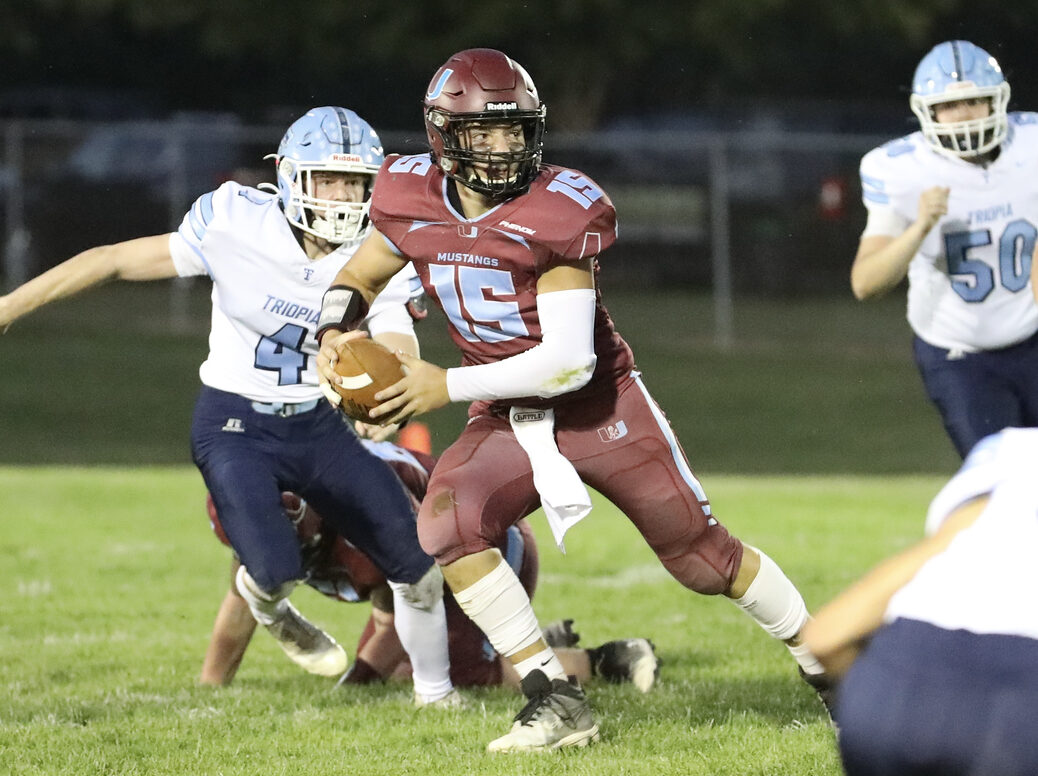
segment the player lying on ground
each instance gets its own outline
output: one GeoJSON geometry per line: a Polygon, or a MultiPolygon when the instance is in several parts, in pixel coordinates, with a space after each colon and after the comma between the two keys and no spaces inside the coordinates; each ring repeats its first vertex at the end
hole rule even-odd
{"type": "MultiPolygon", "coordinates": [[[[287,513],[292,517],[303,553],[307,584],[325,595],[344,602],[371,601],[372,613],[356,647],[356,659],[341,682],[356,684],[395,679],[410,679],[411,666],[394,627],[392,596],[384,577],[366,556],[335,533],[334,528],[294,494],[285,492],[282,497],[287,513]]],[[[567,673],[582,681],[597,676],[612,682],[632,681],[643,692],[651,688],[659,671],[651,642],[642,638],[611,641],[591,649],[576,649],[580,636],[572,630],[572,620],[557,622],[545,629],[545,637],[554,647],[567,673]]],[[[491,649],[482,634],[448,595],[445,600],[452,683],[457,686],[519,685],[519,677],[508,662],[491,649]]],[[[232,681],[257,624],[232,583],[217,615],[199,680],[204,684],[225,685],[232,681]]],[[[390,464],[415,498],[422,498],[433,462],[430,457],[387,442],[365,442],[368,447],[390,464]]],[[[510,527],[502,550],[531,598],[536,588],[539,563],[536,543],[526,520],[510,527]]],[[[215,535],[227,544],[211,497],[206,504],[215,535]]],[[[340,646],[314,626],[314,642],[340,646]]],[[[232,579],[238,567],[237,560],[232,558],[232,579]]]]}

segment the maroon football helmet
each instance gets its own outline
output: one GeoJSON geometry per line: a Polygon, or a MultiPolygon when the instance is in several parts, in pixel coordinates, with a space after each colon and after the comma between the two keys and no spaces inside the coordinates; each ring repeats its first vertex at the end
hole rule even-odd
{"type": "Polygon", "coordinates": [[[436,73],[431,81],[424,100],[425,121],[433,158],[447,175],[473,190],[495,198],[505,198],[525,191],[538,172],[541,159],[546,112],[531,78],[523,67],[499,51],[492,49],[469,49],[453,55],[436,73]],[[470,131],[478,125],[501,124],[522,125],[521,149],[505,151],[483,151],[471,148],[470,131]]]}

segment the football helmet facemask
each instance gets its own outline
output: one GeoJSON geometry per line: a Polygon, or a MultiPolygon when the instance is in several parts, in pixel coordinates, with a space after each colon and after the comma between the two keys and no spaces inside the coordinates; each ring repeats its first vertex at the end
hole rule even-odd
{"type": "Polygon", "coordinates": [[[995,58],[984,50],[967,41],[955,40],[938,44],[920,61],[913,78],[913,92],[910,99],[911,108],[920,121],[922,133],[931,147],[938,152],[951,157],[969,159],[989,153],[1000,145],[1008,133],[1007,111],[1010,89],[995,58]],[[935,107],[946,102],[986,98],[991,107],[987,117],[968,121],[938,122],[935,117],[935,107]]]}
{"type": "Polygon", "coordinates": [[[373,182],[384,157],[381,141],[370,125],[351,110],[338,107],[319,107],[308,111],[288,128],[275,155],[278,192],[283,212],[294,227],[335,244],[349,242],[363,237],[369,229],[368,213],[373,182]],[[356,174],[366,177],[365,193],[361,202],[348,202],[314,197],[313,175],[320,172],[356,174]]]}
{"type": "Polygon", "coordinates": [[[424,99],[425,122],[433,159],[447,175],[469,188],[495,199],[503,199],[525,191],[538,173],[541,161],[546,108],[540,100],[534,83],[523,67],[499,51],[491,49],[469,49],[453,55],[433,76],[424,99]],[[509,127],[513,133],[509,150],[483,150],[480,143],[473,143],[474,134],[488,127],[509,127]]]}

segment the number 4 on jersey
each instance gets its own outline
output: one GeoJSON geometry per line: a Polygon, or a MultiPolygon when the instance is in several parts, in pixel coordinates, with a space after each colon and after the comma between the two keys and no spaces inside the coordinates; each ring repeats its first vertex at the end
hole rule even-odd
{"type": "Polygon", "coordinates": [[[286,324],[271,336],[262,336],[255,348],[254,368],[278,372],[278,385],[292,385],[299,384],[307,367],[308,356],[302,352],[301,348],[308,331],[299,325],[286,324]]]}

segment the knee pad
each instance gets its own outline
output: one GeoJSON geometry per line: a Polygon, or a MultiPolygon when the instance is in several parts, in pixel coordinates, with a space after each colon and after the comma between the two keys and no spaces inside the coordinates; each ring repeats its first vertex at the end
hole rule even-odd
{"type": "Polygon", "coordinates": [[[420,580],[415,583],[401,583],[392,581],[388,583],[395,595],[400,595],[407,603],[416,608],[425,611],[429,611],[442,599],[444,579],[438,565],[433,564],[420,580]]]}

